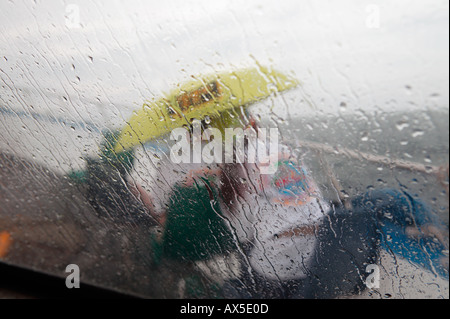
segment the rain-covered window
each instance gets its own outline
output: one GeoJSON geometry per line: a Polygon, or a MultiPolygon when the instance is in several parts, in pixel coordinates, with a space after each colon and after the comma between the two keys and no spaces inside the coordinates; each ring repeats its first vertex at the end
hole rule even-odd
{"type": "MultiPolygon", "coordinates": [[[[1,1],[0,7],[0,265],[3,269],[27,270],[61,279],[65,289],[83,289],[83,285],[143,298],[301,299],[306,298],[448,298],[449,150],[448,1],[417,1],[199,1],[72,1],[1,1]]],[[[14,283],[5,290],[5,276],[0,273],[0,297],[29,296],[14,292],[14,283]]]]}

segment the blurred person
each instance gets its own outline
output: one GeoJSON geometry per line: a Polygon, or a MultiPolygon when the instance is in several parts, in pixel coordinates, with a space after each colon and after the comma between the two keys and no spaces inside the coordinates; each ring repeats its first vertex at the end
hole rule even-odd
{"type": "MultiPolygon", "coordinates": [[[[195,263],[196,268],[216,283],[223,296],[233,298],[332,298],[341,295],[357,294],[366,289],[366,266],[379,263],[379,250],[385,249],[443,277],[448,280],[448,244],[448,227],[437,216],[430,206],[407,192],[392,189],[372,190],[352,198],[350,208],[324,198],[309,169],[292,152],[287,146],[281,145],[275,160],[265,164],[252,163],[196,164],[190,164],[179,170],[187,173],[185,177],[172,185],[166,209],[155,212],[152,196],[134,178],[133,191],[146,205],[161,225],[161,233],[155,240],[155,259],[166,258],[195,263]],[[261,174],[261,165],[276,165],[275,174],[261,174]]],[[[243,115],[237,125],[256,127],[255,122],[243,115]]],[[[166,172],[173,175],[173,167],[166,172]]]]}

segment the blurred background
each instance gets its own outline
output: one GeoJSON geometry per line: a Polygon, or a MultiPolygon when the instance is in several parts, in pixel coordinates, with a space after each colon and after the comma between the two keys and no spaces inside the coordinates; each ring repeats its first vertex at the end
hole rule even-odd
{"type": "MultiPolygon", "coordinates": [[[[134,111],[196,75],[219,72],[240,67],[253,67],[258,63],[275,68],[298,79],[301,85],[295,89],[252,106],[252,112],[266,125],[279,128],[283,141],[297,150],[298,155],[314,170],[326,196],[336,198],[338,192],[351,196],[373,188],[392,187],[408,191],[429,202],[448,226],[448,182],[435,176],[439,169],[449,167],[449,2],[444,0],[417,1],[401,0],[281,1],[36,1],[1,1],[0,6],[0,230],[10,234],[8,249],[0,258],[2,263],[64,278],[66,264],[79,264],[86,283],[129,294],[147,297],[177,297],[177,285],[164,284],[181,271],[172,265],[155,277],[149,269],[143,240],[136,235],[131,224],[118,224],[113,220],[99,220],[85,196],[84,188],[66,176],[72,172],[86,170],[86,158],[96,158],[105,135],[123,127],[134,111]],[[332,185],[324,167],[330,167],[343,188],[338,190],[332,185]],[[139,257],[129,256],[129,249],[140,246],[139,257]]],[[[448,282],[395,260],[385,268],[385,283],[380,293],[365,297],[419,297],[448,298],[448,282]]]]}

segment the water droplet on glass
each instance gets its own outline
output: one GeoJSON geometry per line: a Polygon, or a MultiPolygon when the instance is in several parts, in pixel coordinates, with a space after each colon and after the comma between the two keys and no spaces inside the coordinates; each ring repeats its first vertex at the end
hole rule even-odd
{"type": "Polygon", "coordinates": [[[369,140],[369,136],[368,132],[364,132],[361,138],[362,142],[363,140],[364,142],[369,140]]]}
{"type": "Polygon", "coordinates": [[[405,128],[409,127],[409,124],[406,122],[398,122],[396,125],[397,130],[400,131],[404,130],[405,128]]]}

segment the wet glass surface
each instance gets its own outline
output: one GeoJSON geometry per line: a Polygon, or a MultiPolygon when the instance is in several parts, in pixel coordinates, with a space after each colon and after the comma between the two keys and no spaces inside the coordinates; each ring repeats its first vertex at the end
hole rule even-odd
{"type": "Polygon", "coordinates": [[[449,145],[448,50],[448,2],[444,1],[345,1],[223,2],[144,2],[140,1],[2,2],[0,8],[0,262],[66,278],[68,265],[77,265],[84,283],[146,298],[448,298],[448,225],[449,221],[448,182],[449,145]],[[248,134],[227,149],[227,129],[239,129],[248,134]]]}

